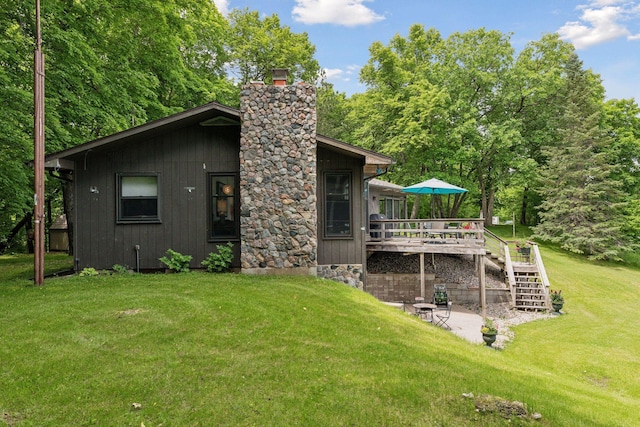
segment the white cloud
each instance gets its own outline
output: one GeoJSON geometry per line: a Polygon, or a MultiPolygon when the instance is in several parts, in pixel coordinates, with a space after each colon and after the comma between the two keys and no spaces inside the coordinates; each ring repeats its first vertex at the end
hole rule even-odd
{"type": "Polygon", "coordinates": [[[622,37],[632,40],[640,39],[640,35],[632,35],[625,23],[638,18],[640,7],[634,3],[617,0],[595,0],[586,5],[581,5],[576,8],[583,11],[579,21],[566,22],[558,31],[561,37],[572,42],[577,49],[582,49],[622,37]]]}
{"type": "Polygon", "coordinates": [[[362,3],[373,0],[296,0],[296,6],[292,9],[292,14],[295,20],[307,24],[332,24],[341,25],[349,27],[371,24],[385,19],[384,16],[379,15],[362,3]]]}
{"type": "Polygon", "coordinates": [[[361,67],[358,65],[348,65],[345,69],[337,68],[324,68],[324,74],[327,81],[332,82],[350,82],[353,76],[358,74],[361,67]]]}
{"type": "Polygon", "coordinates": [[[325,67],[324,72],[328,81],[332,80],[336,80],[340,78],[344,73],[345,72],[341,69],[332,69],[326,68],[325,67]]]}
{"type": "Polygon", "coordinates": [[[359,73],[361,66],[357,65],[350,65],[348,66],[347,67],[347,71],[346,73],[350,75],[355,73],[359,73]]]}
{"type": "Polygon", "coordinates": [[[229,0],[213,0],[213,1],[217,8],[220,13],[225,16],[228,15],[229,9],[229,0]]]}

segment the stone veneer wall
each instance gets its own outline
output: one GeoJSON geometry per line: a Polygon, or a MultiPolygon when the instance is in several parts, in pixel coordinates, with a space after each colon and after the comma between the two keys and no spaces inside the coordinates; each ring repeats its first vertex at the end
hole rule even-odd
{"type": "Polygon", "coordinates": [[[243,87],[241,94],[240,185],[241,217],[241,266],[243,272],[258,274],[282,274],[285,268],[294,273],[315,275],[317,263],[317,179],[315,86],[304,83],[288,86],[277,86],[254,84],[243,87]]]}
{"type": "Polygon", "coordinates": [[[319,265],[317,268],[317,276],[320,277],[344,283],[350,286],[361,290],[364,288],[363,277],[363,270],[361,264],[343,264],[339,265],[334,264],[330,265],[319,265]]]}

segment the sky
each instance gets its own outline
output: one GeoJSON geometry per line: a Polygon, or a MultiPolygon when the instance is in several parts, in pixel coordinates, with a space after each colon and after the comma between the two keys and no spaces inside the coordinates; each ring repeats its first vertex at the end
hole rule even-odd
{"type": "Polygon", "coordinates": [[[306,32],[316,48],[315,56],[336,90],[350,95],[365,91],[366,87],[359,82],[359,71],[369,58],[369,46],[378,40],[386,46],[396,33],[406,38],[411,24],[421,24],[426,28],[436,28],[444,39],[451,34],[481,28],[511,34],[511,43],[518,53],[529,41],[539,40],[544,34],[557,32],[565,40],[573,43],[585,68],[591,69],[603,79],[607,99],[633,98],[640,103],[640,0],[385,0],[213,0],[223,15],[235,8],[257,11],[263,16],[277,14],[282,24],[290,27],[296,33],[306,32]]]}

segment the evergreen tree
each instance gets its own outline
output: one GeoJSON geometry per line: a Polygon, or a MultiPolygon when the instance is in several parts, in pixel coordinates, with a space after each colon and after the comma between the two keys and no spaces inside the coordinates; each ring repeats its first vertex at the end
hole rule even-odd
{"type": "Polygon", "coordinates": [[[602,117],[602,86],[593,72],[583,70],[582,63],[574,53],[568,64],[565,89],[566,105],[560,120],[559,141],[546,149],[547,165],[540,172],[541,185],[539,191],[544,200],[541,205],[540,224],[535,227],[535,237],[559,244],[562,248],[575,253],[586,254],[592,259],[619,259],[621,252],[626,249],[621,228],[623,213],[623,193],[620,189],[620,182],[612,178],[613,167],[606,148],[612,142],[601,127],[602,117]]]}

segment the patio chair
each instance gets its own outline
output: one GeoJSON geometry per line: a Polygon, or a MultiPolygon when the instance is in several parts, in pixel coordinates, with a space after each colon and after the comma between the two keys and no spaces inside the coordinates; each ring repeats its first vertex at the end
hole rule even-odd
{"type": "Polygon", "coordinates": [[[445,285],[435,284],[434,287],[434,294],[433,298],[432,303],[440,307],[446,307],[449,300],[447,292],[445,285]]]}
{"type": "Polygon", "coordinates": [[[451,312],[452,303],[453,302],[449,301],[445,310],[444,310],[440,313],[436,313],[435,316],[436,319],[435,324],[436,326],[440,326],[447,329],[451,330],[451,328],[447,323],[450,318],[451,312]]]}

